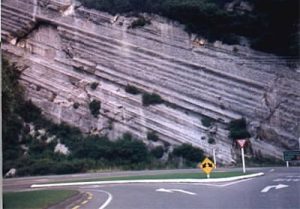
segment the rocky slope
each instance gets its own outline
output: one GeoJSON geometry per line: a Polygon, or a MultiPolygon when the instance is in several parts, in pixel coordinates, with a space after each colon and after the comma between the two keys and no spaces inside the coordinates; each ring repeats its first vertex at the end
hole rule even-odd
{"type": "Polygon", "coordinates": [[[299,67],[291,66],[284,60],[273,55],[260,53],[241,46],[226,46],[217,42],[213,44],[207,43],[194,35],[187,34],[181,25],[157,16],[144,14],[152,23],[140,28],[130,28],[136,17],[113,16],[108,14],[86,9],[71,0],[2,0],[2,52],[11,60],[15,61],[22,71],[21,81],[26,90],[26,97],[43,110],[43,114],[57,122],[63,121],[78,127],[84,132],[106,134],[113,139],[128,131],[146,141],[147,132],[156,131],[162,140],[174,144],[185,142],[201,147],[206,153],[211,154],[213,149],[217,149],[217,157],[224,163],[235,161],[236,155],[228,135],[227,125],[229,121],[243,117],[247,119],[249,131],[253,136],[251,140],[253,154],[282,158],[282,150],[297,148],[300,129],[300,75],[299,67]],[[158,105],[143,106],[141,95],[133,95],[125,91],[125,86],[129,84],[149,93],[154,92],[160,95],[167,103],[158,105]],[[90,113],[89,104],[94,99],[101,101],[100,115],[96,118],[90,113]],[[208,128],[201,124],[202,117],[212,118],[215,122],[208,128]],[[216,144],[209,144],[208,138],[215,138],[216,144]],[[96,89],[91,88],[91,83],[98,83],[96,89]],[[74,108],[74,103],[79,104],[79,108],[74,108]]]}

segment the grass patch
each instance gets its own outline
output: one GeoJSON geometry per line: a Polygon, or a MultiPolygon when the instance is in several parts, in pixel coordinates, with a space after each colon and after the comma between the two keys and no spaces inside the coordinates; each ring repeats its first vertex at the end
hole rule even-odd
{"type": "Polygon", "coordinates": [[[4,209],[24,209],[28,208],[33,209],[40,209],[49,207],[49,206],[60,202],[68,198],[77,193],[76,191],[66,190],[44,190],[40,191],[20,192],[14,192],[4,193],[3,198],[4,205],[4,209]]]}
{"type": "MultiPolygon", "coordinates": [[[[128,180],[146,180],[152,179],[150,180],[169,179],[205,179],[207,178],[206,174],[199,170],[199,173],[172,173],[168,174],[150,175],[130,176],[115,177],[111,177],[107,178],[108,177],[103,178],[87,179],[72,181],[67,181],[70,182],[82,182],[103,181],[107,181],[128,180]]],[[[238,176],[251,174],[250,172],[245,174],[240,171],[233,171],[231,172],[213,172],[210,174],[210,178],[220,178],[233,177],[238,176]]],[[[59,182],[54,182],[57,183],[59,182]]]]}

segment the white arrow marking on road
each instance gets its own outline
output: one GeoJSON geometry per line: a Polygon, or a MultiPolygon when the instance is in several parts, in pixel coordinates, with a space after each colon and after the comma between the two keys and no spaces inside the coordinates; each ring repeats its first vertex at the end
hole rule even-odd
{"type": "Polygon", "coordinates": [[[196,193],[191,192],[179,189],[169,189],[159,188],[161,189],[156,189],[157,192],[164,192],[168,193],[179,192],[191,195],[196,195],[196,193]]]}
{"type": "Polygon", "coordinates": [[[288,187],[288,185],[280,184],[276,185],[272,185],[268,186],[261,190],[262,193],[268,192],[270,189],[275,188],[276,190],[279,189],[288,187]]]}
{"type": "Polygon", "coordinates": [[[174,189],[171,191],[175,191],[183,193],[192,195],[196,195],[196,193],[191,192],[183,190],[178,189],[174,189]]]}

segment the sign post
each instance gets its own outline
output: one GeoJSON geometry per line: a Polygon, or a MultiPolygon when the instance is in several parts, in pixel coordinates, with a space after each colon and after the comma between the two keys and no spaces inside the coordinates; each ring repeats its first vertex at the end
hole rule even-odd
{"type": "Polygon", "coordinates": [[[243,173],[246,173],[245,163],[244,152],[244,148],[242,147],[241,149],[242,157],[243,171],[243,173]]]}
{"type": "Polygon", "coordinates": [[[210,174],[215,167],[214,163],[208,158],[206,157],[202,162],[198,164],[198,167],[202,169],[204,173],[205,172],[206,174],[208,179],[209,177],[210,179],[210,174]]]}
{"type": "Polygon", "coordinates": [[[247,141],[246,139],[238,139],[237,141],[241,148],[242,159],[243,169],[243,173],[246,173],[245,161],[244,152],[244,147],[247,141]]]}
{"type": "Polygon", "coordinates": [[[216,157],[216,150],[217,149],[213,148],[213,159],[215,167],[216,168],[217,168],[216,157]]]}
{"type": "Polygon", "coordinates": [[[288,151],[284,151],[283,153],[284,161],[286,161],[286,166],[288,169],[289,165],[289,161],[295,161],[300,160],[300,150],[292,150],[288,151]]]}

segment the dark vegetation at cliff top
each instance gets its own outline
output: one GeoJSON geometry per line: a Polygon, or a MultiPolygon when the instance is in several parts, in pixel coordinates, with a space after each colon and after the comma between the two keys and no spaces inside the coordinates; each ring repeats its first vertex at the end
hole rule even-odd
{"type": "Polygon", "coordinates": [[[199,149],[186,144],[176,147],[173,152],[169,154],[165,161],[160,159],[169,148],[167,145],[150,148],[140,140],[136,139],[129,133],[127,133],[117,140],[111,141],[105,136],[93,135],[85,135],[81,133],[79,129],[71,127],[66,124],[55,124],[41,115],[41,111],[38,107],[34,106],[32,102],[26,101],[23,96],[23,90],[18,83],[19,73],[14,65],[9,64],[5,59],[2,59],[2,129],[3,161],[3,175],[12,168],[17,169],[17,176],[55,174],[61,174],[83,172],[94,169],[139,169],[189,167],[196,167],[197,163],[203,159],[203,151],[199,149]],[[67,155],[54,152],[55,147],[59,141],[68,147],[71,152],[67,155]],[[52,137],[52,141],[48,140],[52,137]]]}
{"type": "Polygon", "coordinates": [[[239,36],[244,36],[248,38],[252,48],[263,51],[286,56],[299,56],[299,35],[298,31],[299,17],[299,1],[295,0],[244,0],[250,3],[255,8],[251,11],[243,11],[236,9],[233,11],[226,11],[224,7],[226,3],[234,1],[232,0],[80,0],[84,6],[100,10],[109,12],[113,14],[122,13],[128,13],[135,14],[141,12],[155,13],[183,23],[188,31],[196,33],[212,41],[219,40],[229,44],[234,44],[239,42],[239,36]]]}

